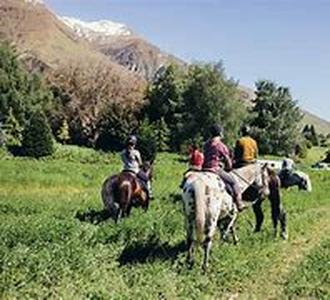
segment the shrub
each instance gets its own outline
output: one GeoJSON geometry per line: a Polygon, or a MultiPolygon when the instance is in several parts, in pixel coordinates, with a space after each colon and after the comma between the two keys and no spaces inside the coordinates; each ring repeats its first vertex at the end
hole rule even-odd
{"type": "Polygon", "coordinates": [[[46,119],[44,113],[40,111],[35,111],[32,115],[23,132],[23,139],[22,143],[21,154],[25,156],[29,156],[37,158],[53,154],[54,150],[54,146],[51,131],[46,119]]]}

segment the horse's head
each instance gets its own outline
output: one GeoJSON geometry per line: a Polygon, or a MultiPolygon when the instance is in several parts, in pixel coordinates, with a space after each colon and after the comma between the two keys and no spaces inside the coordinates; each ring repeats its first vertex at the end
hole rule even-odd
{"type": "Polygon", "coordinates": [[[297,181],[298,186],[299,190],[304,190],[308,192],[311,192],[312,190],[312,186],[311,181],[308,175],[302,172],[297,172],[293,175],[296,176],[298,180],[297,181]]]}
{"type": "Polygon", "coordinates": [[[146,161],[142,164],[141,169],[144,173],[145,173],[149,180],[152,180],[153,176],[153,161],[146,161]]]}

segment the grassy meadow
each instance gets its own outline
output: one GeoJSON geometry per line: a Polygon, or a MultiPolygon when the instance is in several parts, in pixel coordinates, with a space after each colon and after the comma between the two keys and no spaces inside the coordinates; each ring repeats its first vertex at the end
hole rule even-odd
{"type": "MultiPolygon", "coordinates": [[[[329,299],[330,295],[330,171],[314,171],[302,162],[301,168],[309,173],[312,179],[313,192],[309,194],[295,190],[283,191],[283,202],[288,214],[289,241],[283,241],[279,238],[273,239],[268,202],[264,203],[266,217],[262,233],[252,234],[254,218],[251,210],[246,212],[238,219],[240,242],[238,246],[220,241],[216,234],[212,250],[209,269],[204,275],[201,271],[201,250],[196,255],[197,263],[191,271],[185,265],[185,240],[184,221],[178,196],[181,177],[186,167],[175,154],[160,154],[155,165],[154,199],[147,214],[138,209],[133,209],[131,217],[116,225],[110,220],[96,225],[86,221],[81,221],[75,216],[94,210],[101,210],[100,186],[107,176],[120,170],[121,166],[117,155],[98,153],[92,150],[69,147],[60,147],[52,158],[37,161],[29,159],[14,158],[0,151],[0,299],[7,299],[165,299],[233,299],[302,298],[329,299]]],[[[319,158],[317,152],[306,159],[308,164],[319,158]]]]}

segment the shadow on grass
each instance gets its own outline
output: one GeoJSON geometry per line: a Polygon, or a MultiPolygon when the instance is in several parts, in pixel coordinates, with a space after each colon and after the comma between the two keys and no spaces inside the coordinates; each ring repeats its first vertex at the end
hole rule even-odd
{"type": "Polygon", "coordinates": [[[138,264],[157,261],[164,261],[168,260],[173,261],[177,258],[179,254],[186,251],[186,243],[183,241],[175,245],[171,245],[167,242],[163,243],[158,239],[152,237],[147,241],[142,242],[140,241],[136,242],[126,247],[121,254],[118,260],[121,266],[127,265],[138,264]]]}
{"type": "Polygon", "coordinates": [[[107,210],[103,210],[97,211],[93,209],[90,209],[85,212],[79,211],[76,213],[75,217],[82,222],[88,222],[94,224],[98,224],[111,218],[111,215],[109,211],[107,210]]]}

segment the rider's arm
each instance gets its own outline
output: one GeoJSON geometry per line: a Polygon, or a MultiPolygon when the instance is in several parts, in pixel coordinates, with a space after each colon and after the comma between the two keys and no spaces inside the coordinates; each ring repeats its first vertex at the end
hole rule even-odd
{"type": "Polygon", "coordinates": [[[231,168],[233,167],[231,158],[227,155],[225,155],[224,158],[225,170],[229,171],[229,170],[233,169],[231,168]]]}
{"type": "Polygon", "coordinates": [[[142,162],[141,155],[139,151],[137,149],[136,151],[136,155],[135,155],[138,162],[139,166],[142,166],[143,163],[142,162]]]}

